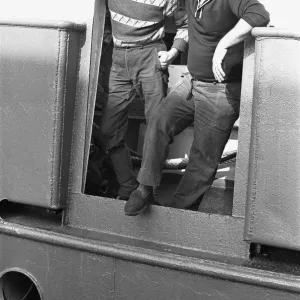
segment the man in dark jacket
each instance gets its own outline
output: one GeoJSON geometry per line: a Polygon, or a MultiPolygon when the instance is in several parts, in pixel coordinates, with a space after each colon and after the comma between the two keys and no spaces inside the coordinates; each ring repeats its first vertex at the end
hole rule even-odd
{"type": "Polygon", "coordinates": [[[120,186],[118,193],[119,199],[127,199],[136,186],[136,180],[134,176],[128,150],[125,143],[125,138],[127,127],[129,107],[136,94],[145,104],[145,116],[147,122],[154,110],[166,95],[168,76],[166,70],[168,66],[180,52],[184,52],[187,46],[188,35],[187,30],[187,16],[182,0],[106,0],[111,19],[112,35],[114,47],[112,57],[112,61],[108,81],[108,96],[107,104],[101,112],[101,122],[98,117],[95,120],[100,129],[100,139],[104,149],[109,155],[120,186]],[[177,31],[173,45],[168,52],[162,39],[165,32],[165,24],[169,18],[176,25],[177,31]]]}
{"type": "Polygon", "coordinates": [[[175,135],[181,132],[190,124],[194,123],[194,140],[190,151],[189,162],[186,170],[178,186],[174,196],[172,206],[179,208],[188,208],[199,203],[202,196],[212,183],[225,146],[229,138],[234,123],[239,115],[244,42],[253,27],[266,26],[269,22],[269,14],[258,0],[185,0],[188,17],[189,50],[188,57],[188,68],[189,72],[161,103],[150,119],[145,136],[142,166],[138,175],[139,187],[131,195],[124,209],[126,214],[132,216],[137,215],[145,210],[153,199],[153,188],[159,185],[164,161],[168,154],[168,147],[175,135]]]}

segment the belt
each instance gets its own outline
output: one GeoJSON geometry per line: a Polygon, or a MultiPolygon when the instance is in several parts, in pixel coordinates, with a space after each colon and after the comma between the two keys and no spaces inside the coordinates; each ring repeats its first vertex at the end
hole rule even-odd
{"type": "MultiPolygon", "coordinates": [[[[211,80],[206,80],[201,77],[200,77],[196,75],[191,75],[193,80],[196,81],[200,81],[205,83],[209,83],[216,84],[218,83],[215,79],[211,80]]],[[[221,82],[221,83],[225,84],[226,83],[230,83],[239,82],[242,80],[234,79],[228,79],[221,82]]]]}
{"type": "Polygon", "coordinates": [[[118,46],[120,45],[114,46],[114,48],[122,50],[131,49],[136,49],[141,48],[154,46],[156,44],[158,45],[163,44],[164,46],[164,43],[162,39],[156,41],[145,43],[147,44],[140,44],[124,46],[118,46]]]}
{"type": "MultiPolygon", "coordinates": [[[[206,83],[214,84],[218,84],[218,82],[216,80],[212,81],[204,80],[201,78],[197,76],[191,75],[192,76],[191,81],[191,86],[189,91],[186,97],[186,101],[187,99],[188,101],[192,99],[193,97],[193,92],[192,94],[193,86],[193,81],[200,81],[206,83]]],[[[222,83],[222,84],[238,82],[242,82],[238,80],[227,80],[220,83],[222,83]]]]}
{"type": "Polygon", "coordinates": [[[201,77],[200,77],[196,75],[191,75],[194,81],[199,81],[207,83],[215,83],[216,81],[215,79],[211,80],[206,80],[201,77]]]}

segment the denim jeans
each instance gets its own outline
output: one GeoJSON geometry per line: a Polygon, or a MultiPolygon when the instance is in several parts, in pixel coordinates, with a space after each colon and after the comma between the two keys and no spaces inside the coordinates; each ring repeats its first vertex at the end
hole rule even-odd
{"type": "Polygon", "coordinates": [[[234,123],[237,119],[239,115],[241,84],[240,82],[228,83],[209,83],[193,80],[190,74],[186,74],[180,83],[172,89],[168,95],[160,104],[150,119],[146,131],[143,152],[143,158],[142,165],[137,180],[142,184],[155,187],[159,185],[161,180],[163,165],[169,151],[169,144],[173,142],[174,136],[180,133],[189,125],[194,124],[194,139],[191,147],[188,165],[174,195],[172,206],[179,208],[187,208],[193,205],[198,204],[202,196],[212,183],[225,146],[228,140],[234,123]]]}
{"type": "Polygon", "coordinates": [[[102,114],[100,128],[100,138],[105,151],[109,152],[111,159],[118,181],[120,185],[119,196],[123,197],[127,197],[135,186],[135,180],[129,155],[128,149],[125,143],[125,139],[128,123],[128,114],[131,102],[137,94],[145,106],[145,117],[147,122],[158,105],[166,96],[168,79],[167,73],[161,69],[157,51],[166,50],[166,46],[162,41],[151,45],[132,48],[113,48],[112,63],[109,76],[109,85],[108,98],[102,114]]]}

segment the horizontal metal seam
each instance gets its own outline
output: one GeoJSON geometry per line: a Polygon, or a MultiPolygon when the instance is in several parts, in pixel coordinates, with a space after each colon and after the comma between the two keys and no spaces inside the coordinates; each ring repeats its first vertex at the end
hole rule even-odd
{"type": "Polygon", "coordinates": [[[93,240],[87,240],[79,237],[75,237],[70,235],[57,233],[6,222],[0,223],[0,233],[54,245],[97,254],[124,260],[127,260],[150,265],[160,267],[208,276],[231,281],[277,289],[295,293],[300,293],[300,278],[292,275],[285,275],[289,279],[283,279],[281,274],[277,274],[273,272],[256,269],[240,266],[234,266],[229,264],[188,257],[146,249],[139,248],[122,244],[115,245],[105,242],[93,240]]]}

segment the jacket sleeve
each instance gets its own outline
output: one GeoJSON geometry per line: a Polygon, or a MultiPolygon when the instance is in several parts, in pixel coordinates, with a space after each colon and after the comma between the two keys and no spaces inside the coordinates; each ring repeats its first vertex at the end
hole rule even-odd
{"type": "Polygon", "coordinates": [[[186,9],[184,4],[184,0],[170,0],[168,1],[167,1],[165,13],[166,21],[174,24],[177,30],[176,33],[172,47],[177,49],[181,52],[184,52],[186,50],[188,43],[188,21],[186,9]]]}
{"type": "Polygon", "coordinates": [[[239,18],[241,18],[247,22],[251,27],[258,27],[267,26],[270,21],[270,17],[269,14],[265,8],[263,4],[256,0],[229,0],[230,5],[231,9],[235,15],[239,18]]]}

